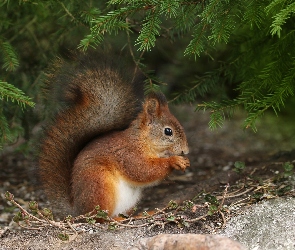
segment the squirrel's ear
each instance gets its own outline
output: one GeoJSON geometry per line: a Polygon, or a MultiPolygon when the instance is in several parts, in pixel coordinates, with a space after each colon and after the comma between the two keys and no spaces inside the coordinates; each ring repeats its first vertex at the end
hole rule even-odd
{"type": "Polygon", "coordinates": [[[161,116],[162,110],[163,108],[167,106],[167,104],[165,96],[161,93],[151,93],[146,99],[143,106],[144,110],[144,122],[149,123],[150,123],[156,118],[161,116]]]}
{"type": "Polygon", "coordinates": [[[146,117],[146,119],[149,121],[147,122],[152,122],[154,119],[155,118],[159,116],[161,112],[160,105],[159,101],[157,99],[153,98],[148,98],[144,104],[144,109],[146,117]]]}

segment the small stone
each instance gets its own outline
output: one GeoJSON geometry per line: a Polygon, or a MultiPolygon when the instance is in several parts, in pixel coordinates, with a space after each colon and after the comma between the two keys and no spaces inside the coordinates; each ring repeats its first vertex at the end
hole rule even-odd
{"type": "Polygon", "coordinates": [[[140,239],[134,247],[130,248],[130,250],[229,250],[227,249],[236,250],[247,250],[244,246],[238,242],[230,239],[224,236],[216,235],[211,235],[189,234],[160,234],[150,238],[146,238],[140,239]]]}

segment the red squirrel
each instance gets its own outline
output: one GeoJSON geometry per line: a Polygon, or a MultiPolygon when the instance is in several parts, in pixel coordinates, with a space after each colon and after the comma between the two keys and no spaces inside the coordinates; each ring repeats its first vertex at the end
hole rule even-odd
{"type": "Polygon", "coordinates": [[[79,215],[92,211],[97,204],[112,217],[130,210],[139,201],[143,188],[157,184],[169,174],[173,169],[184,170],[189,166],[189,160],[184,155],[189,152],[186,136],[183,128],[175,117],[170,113],[165,96],[159,92],[151,92],[143,99],[139,93],[143,92],[143,84],[133,82],[132,77],[120,64],[102,56],[92,57],[84,56],[71,63],[60,60],[56,63],[48,77],[48,93],[50,101],[56,104],[60,104],[50,122],[45,126],[39,150],[39,174],[48,198],[58,207],[61,214],[79,215]]]}

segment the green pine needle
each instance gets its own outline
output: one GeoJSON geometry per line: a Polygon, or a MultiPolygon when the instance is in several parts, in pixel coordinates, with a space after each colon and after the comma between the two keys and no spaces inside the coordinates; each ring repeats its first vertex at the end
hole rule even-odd
{"type": "Polygon", "coordinates": [[[19,66],[19,62],[18,57],[14,49],[9,42],[5,42],[1,40],[0,41],[0,53],[2,54],[3,62],[2,69],[4,69],[7,71],[15,71],[18,66],[19,66]]]}
{"type": "Polygon", "coordinates": [[[33,107],[34,106],[34,102],[31,101],[31,98],[27,97],[21,90],[6,82],[0,81],[0,100],[5,100],[3,99],[9,100],[13,102],[17,102],[23,109],[26,105],[33,107]]]}

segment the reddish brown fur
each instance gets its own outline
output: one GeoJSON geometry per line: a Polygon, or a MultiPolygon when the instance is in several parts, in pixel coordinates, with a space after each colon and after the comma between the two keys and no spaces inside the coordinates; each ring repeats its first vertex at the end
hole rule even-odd
{"type": "MultiPolygon", "coordinates": [[[[96,56],[98,57],[82,59],[72,66],[61,60],[57,61],[48,77],[47,94],[49,100],[53,104],[57,104],[58,111],[50,122],[46,124],[39,147],[39,175],[46,193],[49,198],[62,216],[73,212],[72,204],[73,194],[71,188],[71,174],[74,161],[78,154],[85,145],[95,137],[112,131],[126,128],[139,112],[141,108],[140,91],[137,90],[137,85],[131,81],[132,76],[125,74],[126,69],[120,69],[116,62],[102,56],[96,56]]],[[[53,105],[55,109],[57,105],[53,105]]]]}
{"type": "MultiPolygon", "coordinates": [[[[142,104],[138,98],[136,86],[124,78],[112,67],[104,63],[97,68],[90,63],[90,67],[84,69],[80,64],[69,73],[65,73],[68,68],[56,70],[64,73],[59,76],[53,74],[51,77],[54,84],[52,88],[53,95],[59,94],[66,105],[56,115],[52,122],[46,127],[40,147],[39,166],[39,173],[48,197],[59,207],[63,215],[69,214],[76,215],[91,211],[97,205],[113,214],[115,210],[126,209],[129,197],[134,204],[139,194],[137,187],[143,187],[155,184],[164,178],[174,169],[184,170],[189,164],[189,160],[182,155],[188,153],[188,147],[184,130],[177,120],[170,112],[164,95],[159,93],[151,93],[142,104]],[[164,132],[167,127],[172,129],[173,135],[166,135],[164,132]],[[124,192],[119,194],[119,183],[123,186],[124,192]],[[125,191],[130,193],[124,198],[125,191]],[[123,205],[118,207],[118,202],[123,205]]],[[[53,102],[57,99],[53,97],[53,102]]]]}
{"type": "Polygon", "coordinates": [[[144,109],[128,129],[120,132],[114,132],[91,142],[79,155],[74,165],[72,184],[74,200],[74,205],[79,213],[84,213],[92,210],[94,206],[99,204],[101,208],[106,209],[112,214],[114,207],[113,201],[116,200],[116,193],[114,193],[114,186],[117,178],[121,177],[134,185],[143,187],[161,180],[167,176],[173,168],[184,170],[189,164],[188,160],[181,156],[172,156],[165,158],[159,158],[157,150],[152,145],[148,138],[149,131],[147,125],[151,119],[163,119],[167,116],[171,124],[171,119],[178,124],[177,120],[171,115],[167,105],[162,105],[155,99],[152,99],[152,105],[156,108],[153,113],[147,112],[147,106],[151,103],[148,99],[144,105],[144,109]],[[160,117],[156,117],[150,118],[155,114],[160,117]],[[154,102],[156,100],[156,107],[154,102]]]}

